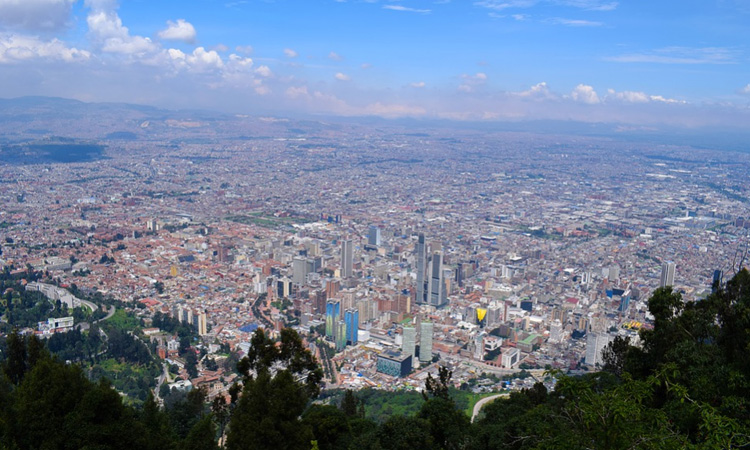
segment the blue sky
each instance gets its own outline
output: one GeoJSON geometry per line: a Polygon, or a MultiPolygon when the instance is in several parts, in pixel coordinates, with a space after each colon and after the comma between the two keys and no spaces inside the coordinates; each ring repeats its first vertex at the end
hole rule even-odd
{"type": "Polygon", "coordinates": [[[148,0],[0,0],[0,96],[51,95],[90,101],[124,101],[173,108],[206,108],[249,114],[322,114],[327,115],[438,118],[460,120],[524,120],[547,119],[615,122],[642,127],[659,125],[747,127],[750,123],[750,0],[625,1],[593,0],[250,0],[230,1],[204,0],[164,1],[148,0]]]}

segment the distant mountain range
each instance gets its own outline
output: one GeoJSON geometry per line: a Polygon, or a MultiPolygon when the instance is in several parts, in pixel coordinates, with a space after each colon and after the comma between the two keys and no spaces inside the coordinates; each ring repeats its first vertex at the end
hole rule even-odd
{"type": "Polygon", "coordinates": [[[625,141],[691,146],[710,149],[740,151],[750,151],[750,126],[748,130],[664,127],[633,127],[615,123],[590,123],[570,121],[550,121],[466,122],[442,120],[402,119],[386,119],[375,117],[346,117],[310,116],[291,118],[243,116],[204,110],[170,110],[149,106],[121,103],[89,103],[76,100],[52,97],[21,97],[10,99],[0,99],[0,145],[27,143],[45,139],[62,137],[88,141],[160,141],[169,140],[201,142],[215,142],[222,139],[247,139],[312,136],[322,132],[349,132],[376,127],[382,132],[384,127],[393,134],[419,132],[429,136],[431,130],[469,130],[489,132],[513,132],[570,135],[610,138],[625,141]]]}

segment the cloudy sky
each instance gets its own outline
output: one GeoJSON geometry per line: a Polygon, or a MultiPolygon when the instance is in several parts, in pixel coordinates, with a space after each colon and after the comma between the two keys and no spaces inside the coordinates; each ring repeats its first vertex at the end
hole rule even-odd
{"type": "Polygon", "coordinates": [[[88,101],[120,101],[172,108],[206,108],[247,114],[310,114],[488,120],[551,119],[618,122],[641,126],[660,125],[749,127],[750,115],[750,0],[409,0],[0,0],[0,98],[34,95],[58,96],[88,101]]]}

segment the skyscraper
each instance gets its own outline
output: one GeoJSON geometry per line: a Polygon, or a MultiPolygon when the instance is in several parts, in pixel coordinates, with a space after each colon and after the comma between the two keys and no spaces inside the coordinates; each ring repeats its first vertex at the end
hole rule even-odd
{"type": "Polygon", "coordinates": [[[720,288],[722,281],[723,275],[723,271],[721,270],[715,270],[713,275],[712,286],[712,293],[714,293],[720,288]]]}
{"type": "Polygon", "coordinates": [[[356,345],[358,341],[359,317],[359,313],[358,309],[349,309],[345,311],[346,336],[346,342],[352,345],[356,345]]]}
{"type": "Polygon", "coordinates": [[[335,330],[336,324],[339,318],[340,308],[340,301],[328,300],[326,307],[326,329],[325,331],[326,337],[333,338],[335,334],[335,330]]]}
{"type": "Polygon", "coordinates": [[[335,345],[337,351],[343,350],[346,346],[347,339],[346,338],[347,327],[345,321],[342,320],[338,320],[335,325],[335,345]]]}
{"type": "Polygon", "coordinates": [[[674,286],[675,275],[675,271],[676,267],[674,262],[670,261],[666,261],[662,264],[662,268],[660,280],[660,287],[670,286],[674,286]]]}
{"type": "Polygon", "coordinates": [[[594,366],[601,365],[603,361],[602,352],[607,345],[614,339],[610,334],[601,334],[592,332],[587,334],[585,361],[586,365],[594,366]]]}
{"type": "Polygon", "coordinates": [[[426,267],[427,263],[426,246],[424,234],[420,232],[415,250],[416,256],[417,269],[416,304],[423,304],[427,303],[427,292],[426,267]]]}
{"type": "Polygon", "coordinates": [[[433,341],[433,328],[434,326],[432,322],[422,322],[421,325],[420,350],[420,354],[419,359],[422,362],[428,362],[432,361],[433,341]]]}
{"type": "Polygon", "coordinates": [[[373,225],[369,227],[368,238],[368,244],[372,246],[381,246],[381,231],[379,227],[373,225]]]}
{"type": "Polygon", "coordinates": [[[306,281],[306,277],[308,272],[307,260],[302,257],[298,256],[293,258],[292,265],[293,272],[292,279],[293,283],[300,285],[304,285],[306,281]]]}
{"type": "Polygon", "coordinates": [[[348,239],[349,240],[342,240],[341,245],[341,278],[350,278],[353,274],[353,244],[352,240],[348,239]]]}
{"type": "Polygon", "coordinates": [[[414,359],[416,352],[416,329],[413,327],[403,327],[402,355],[410,355],[414,359]]]}
{"type": "Polygon", "coordinates": [[[203,336],[207,334],[207,316],[205,311],[202,311],[198,316],[198,335],[203,336]]]}
{"type": "Polygon", "coordinates": [[[436,251],[433,255],[430,264],[428,287],[429,292],[427,298],[429,304],[436,307],[442,306],[447,300],[446,290],[442,264],[442,252],[436,251]]]}

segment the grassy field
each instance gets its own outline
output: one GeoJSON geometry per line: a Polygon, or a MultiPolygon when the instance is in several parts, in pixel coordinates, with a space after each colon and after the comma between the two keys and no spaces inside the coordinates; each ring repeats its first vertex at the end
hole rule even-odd
{"type": "Polygon", "coordinates": [[[239,223],[256,225],[261,227],[274,229],[281,228],[290,227],[295,224],[302,224],[312,222],[308,219],[299,217],[278,217],[261,213],[252,213],[245,215],[235,215],[226,217],[227,220],[239,223]]]}

